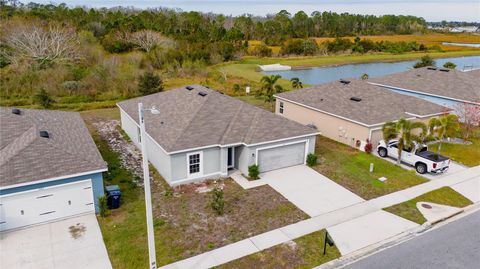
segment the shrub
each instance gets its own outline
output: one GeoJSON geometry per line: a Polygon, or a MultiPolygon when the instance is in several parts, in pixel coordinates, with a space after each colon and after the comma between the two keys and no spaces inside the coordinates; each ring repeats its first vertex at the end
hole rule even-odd
{"type": "Polygon", "coordinates": [[[98,198],[99,206],[99,213],[102,218],[106,217],[108,214],[108,212],[107,197],[104,195],[98,198]]]}
{"type": "Polygon", "coordinates": [[[212,190],[210,206],[212,206],[211,207],[217,215],[223,215],[224,211],[224,204],[225,206],[224,198],[224,194],[222,189],[218,187],[216,187],[212,190]]]}
{"type": "Polygon", "coordinates": [[[249,166],[248,169],[248,176],[253,179],[258,179],[259,173],[259,169],[258,165],[254,165],[256,164],[249,166]]]}
{"type": "Polygon", "coordinates": [[[373,150],[373,146],[370,140],[368,138],[366,141],[366,146],[365,144],[364,151],[368,154],[370,154],[373,150]]]}
{"type": "Polygon", "coordinates": [[[445,68],[451,69],[455,69],[456,68],[456,64],[455,64],[451,62],[447,62],[442,66],[445,68]]]}
{"type": "Polygon", "coordinates": [[[233,87],[233,91],[236,92],[240,91],[241,88],[239,84],[234,84],[233,87]]]}
{"type": "Polygon", "coordinates": [[[140,76],[139,79],[138,89],[140,94],[143,95],[147,95],[159,92],[161,92],[164,88],[162,79],[157,75],[152,72],[145,72],[144,75],[140,76]]]}
{"type": "Polygon", "coordinates": [[[315,40],[309,39],[293,39],[288,41],[282,46],[281,50],[281,54],[286,54],[307,55],[314,55],[318,50],[318,46],[315,40]]]}
{"type": "Polygon", "coordinates": [[[38,104],[44,108],[49,108],[55,102],[48,92],[43,88],[39,89],[33,98],[35,103],[38,104]]]}
{"type": "Polygon", "coordinates": [[[307,159],[306,162],[308,166],[312,167],[316,165],[317,163],[317,155],[313,154],[314,153],[310,153],[307,155],[307,159]]]}
{"type": "Polygon", "coordinates": [[[418,68],[430,66],[435,66],[436,63],[435,62],[429,55],[424,55],[419,62],[415,63],[413,67],[416,68],[418,68]]]}
{"type": "Polygon", "coordinates": [[[260,44],[262,45],[255,46],[252,51],[252,54],[259,57],[271,57],[272,55],[272,49],[265,45],[266,44],[260,44]]]}

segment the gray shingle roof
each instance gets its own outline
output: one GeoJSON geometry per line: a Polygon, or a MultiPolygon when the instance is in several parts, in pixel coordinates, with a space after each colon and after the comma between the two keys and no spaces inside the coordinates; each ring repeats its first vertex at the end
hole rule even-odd
{"type": "Polygon", "coordinates": [[[21,109],[21,115],[12,114],[12,108],[0,107],[0,184],[2,188],[12,185],[88,172],[107,168],[79,113],[45,110],[21,109]],[[39,131],[48,131],[50,138],[44,138],[39,135],[39,131]]]}
{"type": "Polygon", "coordinates": [[[440,71],[440,69],[435,70],[431,70],[427,68],[420,68],[381,77],[369,79],[369,82],[420,92],[472,102],[480,102],[480,70],[465,72],[457,70],[451,70],[448,72],[440,71]]]}
{"type": "Polygon", "coordinates": [[[365,125],[373,125],[396,120],[403,118],[412,118],[406,112],[418,115],[429,115],[442,112],[447,110],[447,108],[423,100],[419,98],[403,95],[375,86],[359,80],[350,80],[350,84],[344,84],[337,81],[308,88],[286,92],[276,95],[277,97],[285,99],[354,121],[362,123],[365,125]],[[351,96],[361,98],[360,102],[350,100],[351,96]]]}
{"type": "Polygon", "coordinates": [[[153,115],[145,112],[146,131],[153,138],[168,152],[213,145],[224,145],[240,143],[252,144],[305,135],[316,134],[315,130],[305,126],[233,98],[199,85],[191,85],[194,89],[190,91],[185,88],[180,88],[132,99],[118,103],[118,106],[138,123],[138,103],[142,102],[146,108],[155,105],[160,111],[160,115],[153,115]],[[201,91],[208,94],[203,97],[197,94],[201,91]]]}

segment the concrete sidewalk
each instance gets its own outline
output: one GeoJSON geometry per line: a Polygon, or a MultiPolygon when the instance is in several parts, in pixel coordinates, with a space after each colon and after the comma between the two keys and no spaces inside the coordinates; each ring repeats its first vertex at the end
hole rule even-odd
{"type": "MultiPolygon", "coordinates": [[[[296,239],[307,234],[350,221],[372,213],[377,212],[382,209],[414,198],[420,195],[445,186],[454,186],[472,180],[478,180],[480,177],[480,165],[442,178],[441,180],[435,180],[403,190],[337,210],[308,219],[246,239],[199,255],[167,265],[161,268],[210,268],[260,251],[267,248],[296,239]]],[[[398,231],[390,232],[386,235],[387,238],[377,238],[371,242],[373,244],[381,241],[395,235],[396,232],[400,233],[402,229],[398,229],[398,231]]],[[[476,197],[474,193],[470,197],[476,197]]]]}

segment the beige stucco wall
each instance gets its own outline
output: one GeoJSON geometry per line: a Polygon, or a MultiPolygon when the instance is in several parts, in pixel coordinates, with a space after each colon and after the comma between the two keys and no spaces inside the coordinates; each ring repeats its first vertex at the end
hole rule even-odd
{"type": "MultiPolygon", "coordinates": [[[[329,138],[354,147],[357,140],[361,140],[362,144],[361,148],[362,150],[366,140],[369,136],[371,130],[371,141],[374,146],[375,147],[379,141],[383,139],[383,135],[381,130],[381,126],[368,127],[343,119],[320,112],[283,100],[277,98],[275,107],[276,109],[275,113],[278,115],[282,115],[287,118],[305,125],[310,124],[314,124],[322,135],[329,138]],[[279,109],[279,102],[284,102],[284,113],[280,114],[279,109]]],[[[415,119],[412,121],[421,121],[427,124],[431,117],[420,119],[415,119]]]]}
{"type": "Polygon", "coordinates": [[[346,120],[323,113],[283,100],[277,99],[276,102],[276,109],[275,113],[305,125],[310,124],[314,124],[322,135],[329,138],[351,146],[355,146],[355,141],[358,140],[363,141],[367,139],[369,135],[369,128],[346,120]],[[279,102],[284,102],[284,113],[280,114],[279,109],[279,102]]]}

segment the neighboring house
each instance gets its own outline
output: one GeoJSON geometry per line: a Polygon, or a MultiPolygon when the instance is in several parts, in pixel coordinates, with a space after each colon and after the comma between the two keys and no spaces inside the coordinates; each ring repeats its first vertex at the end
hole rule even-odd
{"type": "Polygon", "coordinates": [[[398,93],[418,97],[431,102],[454,109],[457,109],[459,105],[465,103],[469,104],[480,105],[480,70],[474,70],[465,72],[463,71],[431,67],[425,67],[376,78],[368,79],[369,83],[373,84],[398,93]]]}
{"type": "Polygon", "coordinates": [[[134,143],[139,147],[141,139],[145,140],[149,160],[171,186],[212,178],[227,177],[229,170],[237,169],[248,176],[248,165],[257,164],[262,172],[295,165],[304,164],[308,153],[314,152],[317,131],[269,112],[202,86],[194,85],[132,99],[118,103],[121,114],[122,127],[134,143]],[[141,101],[146,108],[156,106],[160,111],[159,116],[145,112],[146,138],[141,138],[138,122],[138,105],[141,101]]]}
{"type": "Polygon", "coordinates": [[[16,109],[1,107],[0,112],[0,229],[2,231],[69,217],[80,214],[98,211],[98,198],[104,194],[102,172],[107,171],[107,167],[96,147],[79,113],[28,109],[16,109]]]}
{"type": "Polygon", "coordinates": [[[276,114],[280,115],[303,124],[315,126],[322,135],[345,144],[363,149],[368,138],[374,145],[383,137],[381,129],[385,122],[398,120],[404,118],[414,120],[427,121],[431,118],[445,113],[449,109],[414,97],[407,96],[384,90],[378,87],[359,80],[342,80],[313,87],[276,94],[276,114]]]}

